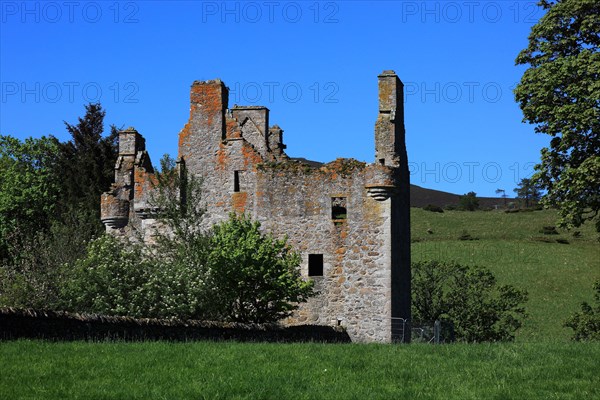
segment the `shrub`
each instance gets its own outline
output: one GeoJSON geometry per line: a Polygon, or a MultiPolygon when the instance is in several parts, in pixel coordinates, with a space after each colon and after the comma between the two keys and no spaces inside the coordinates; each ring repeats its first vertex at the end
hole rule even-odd
{"type": "Polygon", "coordinates": [[[68,267],[68,280],[62,290],[62,298],[65,304],[65,309],[71,311],[98,313],[109,315],[125,315],[137,317],[146,317],[146,307],[141,299],[143,286],[148,280],[148,264],[143,261],[141,246],[130,243],[126,246],[116,238],[105,234],[100,238],[89,243],[86,256],[68,267]]]}
{"type": "Polygon", "coordinates": [[[71,311],[150,318],[163,318],[202,319],[204,315],[205,289],[203,284],[204,270],[196,265],[179,260],[166,261],[166,259],[147,252],[149,248],[137,243],[115,238],[109,235],[105,235],[89,243],[86,256],[69,267],[66,273],[68,279],[62,290],[61,296],[65,309],[71,311]]]}
{"type": "MultiPolygon", "coordinates": [[[[278,240],[269,235],[263,235],[259,230],[260,224],[249,220],[246,216],[231,214],[229,220],[213,227],[212,232],[206,234],[200,228],[205,211],[201,206],[201,181],[193,176],[188,176],[184,170],[177,170],[172,162],[164,157],[163,171],[158,177],[159,181],[151,202],[158,211],[158,218],[168,229],[168,234],[159,234],[156,239],[157,244],[152,250],[155,258],[161,260],[166,271],[174,270],[184,271],[183,276],[196,274],[193,281],[197,286],[190,287],[191,295],[183,301],[195,302],[191,310],[200,307],[204,319],[258,323],[271,322],[287,316],[297,307],[297,303],[304,301],[312,294],[312,283],[301,280],[299,270],[300,258],[287,244],[286,240],[278,240]]],[[[172,302],[173,308],[177,302],[172,302]]]]}
{"type": "Polygon", "coordinates": [[[304,281],[301,277],[299,268],[301,257],[287,245],[286,239],[279,240],[260,232],[260,223],[252,221],[244,215],[230,214],[230,219],[214,227],[210,243],[208,283],[212,294],[212,311],[219,320],[259,323],[272,322],[288,316],[297,307],[297,303],[304,301],[313,294],[313,281],[304,281]]]}
{"type": "Polygon", "coordinates": [[[575,313],[565,321],[564,326],[574,330],[573,340],[579,341],[590,340],[600,340],[600,280],[597,280],[593,286],[595,292],[594,297],[596,306],[594,307],[586,302],[581,303],[581,311],[575,313]]]}
{"type": "Polygon", "coordinates": [[[71,221],[59,222],[55,221],[48,230],[41,230],[33,234],[23,231],[18,226],[7,239],[8,257],[0,261],[0,306],[24,308],[49,309],[57,309],[61,305],[59,293],[64,280],[64,264],[71,263],[85,255],[85,247],[95,231],[94,225],[88,224],[85,215],[73,215],[71,221]]]}
{"type": "Polygon", "coordinates": [[[459,203],[458,208],[459,210],[468,211],[474,211],[478,209],[479,207],[479,200],[476,196],[476,193],[471,191],[464,195],[459,197],[459,203]]]}
{"type": "Polygon", "coordinates": [[[524,303],[527,299],[527,292],[517,289],[510,285],[498,285],[493,274],[487,269],[437,261],[426,261],[412,263],[412,308],[413,320],[422,321],[449,320],[454,323],[456,339],[469,342],[498,341],[513,340],[515,331],[521,326],[521,319],[525,317],[524,303]]]}
{"type": "Polygon", "coordinates": [[[443,213],[444,211],[441,207],[436,205],[429,204],[424,207],[423,206],[423,210],[434,212],[443,213]]]}

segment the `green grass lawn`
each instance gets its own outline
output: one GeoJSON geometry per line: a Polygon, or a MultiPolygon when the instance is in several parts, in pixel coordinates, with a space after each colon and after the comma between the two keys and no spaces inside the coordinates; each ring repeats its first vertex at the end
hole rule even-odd
{"type": "Polygon", "coordinates": [[[500,211],[474,212],[448,211],[436,213],[413,208],[411,212],[412,250],[412,261],[433,260],[450,260],[465,264],[483,266],[492,270],[500,282],[526,289],[529,293],[529,300],[526,306],[529,317],[517,335],[517,341],[568,340],[573,331],[562,326],[564,320],[573,312],[578,310],[582,301],[593,302],[592,284],[594,280],[600,278],[600,244],[591,224],[585,225],[580,229],[581,235],[576,239],[571,232],[559,230],[560,235],[545,235],[538,232],[542,227],[554,225],[557,214],[551,210],[521,213],[505,213],[500,211]],[[465,241],[457,240],[464,230],[480,240],[465,241]],[[569,244],[558,243],[555,239],[565,239],[569,244]]]}
{"type": "Polygon", "coordinates": [[[9,400],[28,399],[350,399],[577,399],[600,398],[600,343],[541,343],[425,345],[371,345],[214,343],[210,342],[182,343],[52,343],[37,341],[0,342],[0,398],[9,400]]]}

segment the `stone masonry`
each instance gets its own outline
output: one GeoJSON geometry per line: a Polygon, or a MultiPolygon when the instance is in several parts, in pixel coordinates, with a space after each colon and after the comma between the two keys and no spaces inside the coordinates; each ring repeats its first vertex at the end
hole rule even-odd
{"type": "MultiPolygon", "coordinates": [[[[179,165],[185,165],[187,172],[202,177],[207,226],[226,219],[231,211],[246,213],[253,219],[261,222],[263,229],[281,237],[287,234],[290,244],[302,254],[301,275],[315,281],[316,296],[301,306],[293,316],[283,322],[288,325],[315,324],[345,327],[354,342],[386,342],[409,339],[409,334],[392,328],[399,321],[410,318],[410,264],[409,179],[404,130],[403,85],[393,70],[379,74],[379,111],[375,125],[375,163],[369,164],[350,159],[339,159],[325,164],[287,157],[282,139],[282,129],[269,123],[269,109],[261,106],[228,106],[228,89],[221,80],[195,81],[191,88],[190,119],[179,134],[179,165]]],[[[156,226],[147,203],[155,177],[143,138],[133,127],[119,133],[119,156],[115,168],[115,181],[110,192],[102,194],[101,217],[109,234],[132,235],[135,230],[149,241],[156,226]]]]}

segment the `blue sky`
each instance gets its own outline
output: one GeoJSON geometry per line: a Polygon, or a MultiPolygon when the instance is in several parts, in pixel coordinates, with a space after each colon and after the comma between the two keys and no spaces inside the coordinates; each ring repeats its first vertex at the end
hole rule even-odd
{"type": "Polygon", "coordinates": [[[21,138],[52,134],[65,141],[69,138],[62,121],[75,123],[88,101],[100,101],[107,112],[106,125],[133,126],[146,137],[149,151],[155,165],[163,153],[177,154],[177,135],[189,116],[189,89],[192,81],[220,78],[231,88],[230,105],[266,105],[270,110],[270,123],[282,126],[288,155],[327,162],[342,156],[369,162],[374,160],[373,128],[377,114],[377,74],[393,68],[405,84],[405,122],[412,184],[461,194],[472,190],[481,196],[495,196],[495,190],[502,187],[509,195],[521,178],[530,176],[548,137],[535,134],[532,126],[521,123],[522,115],[511,92],[525,69],[514,65],[516,54],[525,47],[531,26],[544,14],[532,1],[248,1],[244,2],[200,1],[96,1],[0,2],[0,133],[21,138]]]}

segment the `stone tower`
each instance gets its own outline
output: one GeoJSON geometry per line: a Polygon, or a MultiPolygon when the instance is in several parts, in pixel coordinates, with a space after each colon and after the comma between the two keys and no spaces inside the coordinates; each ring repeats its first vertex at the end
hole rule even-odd
{"type": "MultiPolygon", "coordinates": [[[[304,304],[284,324],[315,324],[344,326],[353,340],[367,342],[409,341],[411,332],[402,323],[410,318],[410,267],[409,178],[404,135],[403,108],[403,85],[393,71],[384,71],[379,77],[379,110],[375,127],[376,157],[374,163],[369,164],[350,159],[339,159],[326,164],[287,157],[281,129],[278,125],[269,126],[269,109],[261,106],[228,106],[228,88],[219,80],[194,82],[191,87],[189,120],[179,134],[179,157],[189,173],[202,177],[204,205],[207,211],[205,227],[225,219],[231,211],[245,213],[262,224],[263,229],[280,237],[287,235],[289,242],[302,256],[301,272],[305,278],[314,280],[318,295],[304,304]]],[[[110,192],[103,195],[102,216],[109,232],[116,235],[128,235],[133,231],[142,231],[144,238],[149,238],[154,224],[146,203],[154,176],[140,136],[132,150],[130,133],[123,133],[115,184],[110,192]]]]}
{"type": "Polygon", "coordinates": [[[392,290],[395,294],[392,298],[392,316],[394,325],[410,319],[411,288],[410,259],[410,239],[406,240],[403,238],[410,238],[410,178],[405,140],[404,111],[404,85],[393,70],[387,70],[378,76],[379,96],[379,112],[375,127],[376,164],[393,166],[396,177],[393,190],[397,193],[391,196],[391,237],[401,239],[392,241],[392,262],[396,267],[392,268],[392,290]]]}

